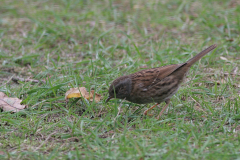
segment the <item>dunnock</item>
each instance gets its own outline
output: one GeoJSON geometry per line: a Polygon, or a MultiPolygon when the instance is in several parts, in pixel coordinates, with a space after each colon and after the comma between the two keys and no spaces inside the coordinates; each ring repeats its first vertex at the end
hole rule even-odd
{"type": "Polygon", "coordinates": [[[178,90],[185,77],[191,66],[205,55],[212,50],[216,48],[217,44],[215,44],[202,51],[194,57],[189,60],[185,63],[169,65],[160,67],[142,70],[138,72],[128,75],[119,77],[113,81],[109,88],[109,96],[106,101],[106,103],[113,98],[125,99],[131,102],[139,104],[144,104],[156,102],[157,104],[153,106],[144,112],[145,115],[147,115],[147,112],[151,110],[159,104],[164,101],[166,104],[161,111],[157,118],[158,119],[162,115],[164,111],[170,103],[170,99],[178,90]]]}

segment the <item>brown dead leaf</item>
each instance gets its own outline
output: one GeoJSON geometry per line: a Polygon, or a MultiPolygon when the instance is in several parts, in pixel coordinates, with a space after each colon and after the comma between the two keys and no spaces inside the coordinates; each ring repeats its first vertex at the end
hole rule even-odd
{"type": "Polygon", "coordinates": [[[235,40],[233,38],[229,38],[225,40],[231,42],[235,40]]]}
{"type": "Polygon", "coordinates": [[[88,93],[85,87],[78,87],[76,88],[72,88],[65,93],[65,99],[73,98],[77,98],[82,97],[90,101],[93,101],[93,97],[95,101],[95,102],[99,102],[101,99],[101,95],[96,93],[95,94],[95,98],[94,95],[94,90],[91,90],[89,94],[89,91],[88,93]]]}
{"type": "Polygon", "coordinates": [[[0,150],[0,155],[5,155],[5,152],[0,150]]]}
{"type": "Polygon", "coordinates": [[[21,100],[17,98],[13,98],[9,97],[2,92],[0,92],[0,108],[2,108],[4,112],[5,111],[19,112],[19,111],[24,109],[28,107],[25,105],[21,105],[22,100],[21,100]]]}
{"type": "Polygon", "coordinates": [[[94,90],[91,90],[90,93],[90,101],[94,101],[93,100],[94,97],[95,99],[95,102],[99,102],[101,99],[101,95],[96,93],[95,92],[95,97],[94,96],[94,90]]]}

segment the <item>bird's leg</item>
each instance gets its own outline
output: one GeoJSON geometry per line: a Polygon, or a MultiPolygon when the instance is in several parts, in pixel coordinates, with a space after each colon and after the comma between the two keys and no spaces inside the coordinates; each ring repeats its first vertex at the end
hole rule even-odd
{"type": "Polygon", "coordinates": [[[159,114],[156,119],[159,119],[160,117],[163,113],[170,103],[170,99],[167,99],[165,102],[166,104],[159,114]]]}
{"type": "Polygon", "coordinates": [[[154,108],[158,105],[158,103],[156,104],[150,108],[145,111],[144,110],[144,115],[147,115],[148,111],[152,110],[154,108]]]}

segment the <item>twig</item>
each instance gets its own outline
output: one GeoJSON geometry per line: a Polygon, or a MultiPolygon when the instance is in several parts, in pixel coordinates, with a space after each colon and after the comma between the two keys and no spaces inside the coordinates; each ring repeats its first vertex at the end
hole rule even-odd
{"type": "Polygon", "coordinates": [[[13,77],[14,75],[10,78],[9,78],[7,82],[1,85],[3,86],[9,83],[13,77]]]}
{"type": "Polygon", "coordinates": [[[39,83],[44,83],[45,85],[46,81],[44,80],[38,80],[30,79],[26,79],[18,77],[13,77],[12,80],[13,81],[16,83],[18,83],[18,81],[26,82],[39,83]]]}
{"type": "MultiPolygon", "coordinates": [[[[119,115],[121,111],[122,102],[124,101],[122,101],[119,106],[118,108],[118,112],[116,116],[113,121],[114,121],[115,124],[117,118],[119,115]]],[[[113,139],[115,136],[115,132],[111,138],[113,139]]],[[[123,100],[125,100],[124,98],[123,100]]]]}
{"type": "Polygon", "coordinates": [[[233,75],[236,76],[234,75],[240,76],[240,74],[230,73],[222,73],[225,75],[233,75]]]}
{"type": "MultiPolygon", "coordinates": [[[[198,102],[193,98],[190,96],[193,100],[194,102],[198,104],[199,108],[200,111],[204,112],[206,114],[208,113],[202,109],[202,107],[199,102],[198,102]]],[[[197,109],[198,109],[198,108],[194,108],[197,109]]]]}
{"type": "Polygon", "coordinates": [[[99,112],[97,117],[99,117],[101,114],[101,112],[103,108],[101,108],[99,112]]]}
{"type": "MultiPolygon", "coordinates": [[[[119,106],[118,108],[118,112],[115,118],[114,117],[114,122],[115,122],[121,111],[122,102],[124,101],[122,101],[119,106]]],[[[125,99],[124,98],[124,100],[125,100],[125,99]]]]}
{"type": "Polygon", "coordinates": [[[48,100],[44,100],[40,102],[38,102],[31,107],[33,108],[41,103],[45,102],[46,101],[48,100]]]}
{"type": "Polygon", "coordinates": [[[56,130],[55,132],[51,133],[42,144],[38,146],[35,150],[36,151],[40,148],[48,141],[51,136],[57,132],[56,130]]]}

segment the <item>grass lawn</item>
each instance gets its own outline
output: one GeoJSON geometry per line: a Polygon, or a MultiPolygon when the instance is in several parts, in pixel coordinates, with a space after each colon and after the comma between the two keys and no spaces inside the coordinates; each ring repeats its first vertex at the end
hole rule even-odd
{"type": "Polygon", "coordinates": [[[199,1],[181,0],[36,0],[1,0],[0,11],[0,91],[11,97],[17,97],[23,100],[22,103],[28,105],[29,108],[17,113],[0,112],[0,159],[132,159],[227,159],[240,159],[240,28],[240,0],[203,0],[199,1]],[[172,99],[169,107],[159,121],[155,119],[165,102],[151,111],[152,117],[142,115],[143,111],[154,104],[140,105],[117,99],[110,100],[108,104],[104,103],[108,95],[108,88],[113,80],[120,76],[130,74],[143,69],[185,62],[199,52],[212,44],[218,44],[217,48],[192,66],[187,77],[186,81],[172,99]],[[84,87],[88,90],[93,89],[103,97],[99,103],[71,98],[67,104],[65,98],[65,91],[78,86],[84,87]],[[21,82],[17,84],[10,79],[14,77],[29,78],[37,80],[45,80],[47,83],[35,84],[28,82],[21,82]]]}

